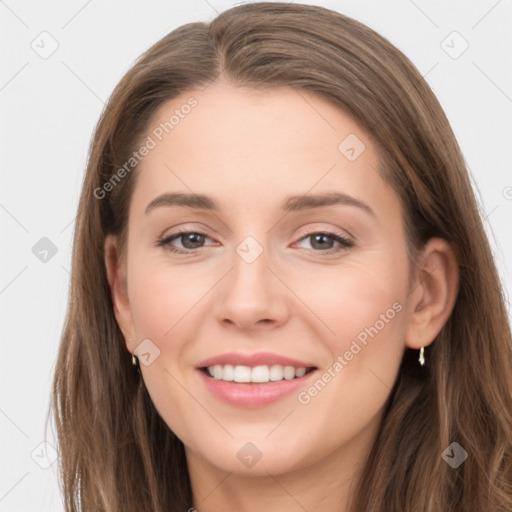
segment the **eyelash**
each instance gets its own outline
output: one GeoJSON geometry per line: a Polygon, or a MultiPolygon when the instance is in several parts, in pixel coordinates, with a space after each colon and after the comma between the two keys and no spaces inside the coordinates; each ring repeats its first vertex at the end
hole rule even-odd
{"type": "MultiPolygon", "coordinates": [[[[313,231],[301,237],[299,241],[303,240],[314,235],[326,235],[341,244],[342,246],[334,249],[324,250],[326,251],[311,249],[313,251],[323,255],[327,255],[337,253],[354,246],[354,243],[347,239],[333,232],[327,231],[313,231]]],[[[170,246],[171,241],[185,234],[199,234],[209,239],[208,235],[200,231],[180,230],[157,241],[157,246],[163,247],[173,253],[186,254],[194,253],[201,248],[182,250],[170,246]]]]}

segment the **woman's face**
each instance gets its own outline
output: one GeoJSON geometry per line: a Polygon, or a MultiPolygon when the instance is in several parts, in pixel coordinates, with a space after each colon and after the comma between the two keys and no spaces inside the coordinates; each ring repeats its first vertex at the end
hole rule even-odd
{"type": "Polygon", "coordinates": [[[309,466],[342,454],[355,460],[369,448],[397,374],[403,352],[408,314],[409,269],[399,196],[379,175],[379,158],[367,135],[350,117],[319,97],[289,88],[260,92],[220,83],[184,94],[164,104],[151,121],[144,144],[129,213],[127,256],[120,268],[127,285],[126,308],[117,302],[117,317],[127,339],[128,350],[139,355],[143,380],[161,417],[186,446],[189,462],[196,461],[227,471],[255,475],[276,474],[309,466]],[[199,368],[218,356],[213,378],[199,368]],[[183,194],[190,198],[180,201],[165,194],[183,194]],[[316,368],[301,377],[304,366],[316,368]],[[254,379],[262,383],[224,381],[254,379]]]}

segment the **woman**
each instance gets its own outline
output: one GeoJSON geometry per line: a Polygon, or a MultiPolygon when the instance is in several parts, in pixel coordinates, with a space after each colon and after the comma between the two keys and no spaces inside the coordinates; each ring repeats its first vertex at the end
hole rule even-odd
{"type": "Polygon", "coordinates": [[[225,11],[210,23],[192,23],[176,29],[147,51],[119,83],[102,115],[93,140],[77,218],[69,310],[61,342],[53,390],[53,402],[61,452],[62,487],[67,511],[259,510],[388,511],[508,511],[512,509],[512,341],[501,287],[460,149],[437,99],[411,62],[385,39],[353,19],[320,7],[257,2],[225,11]]]}

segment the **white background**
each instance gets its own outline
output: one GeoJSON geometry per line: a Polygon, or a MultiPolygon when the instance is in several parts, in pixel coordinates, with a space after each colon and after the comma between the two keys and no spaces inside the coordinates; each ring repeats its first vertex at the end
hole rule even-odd
{"type": "MultiPolygon", "coordinates": [[[[45,469],[40,466],[53,461],[51,447],[46,452],[40,445],[44,440],[56,447],[53,430],[44,431],[51,382],[66,306],[74,219],[90,138],[106,98],[137,56],[174,28],[190,21],[209,21],[225,8],[244,2],[224,2],[212,0],[176,1],[122,1],[102,0],[49,2],[0,0],[0,30],[1,36],[0,93],[1,145],[0,224],[2,231],[0,285],[1,336],[0,427],[1,458],[0,487],[0,512],[63,511],[57,481],[57,461],[45,469]],[[58,252],[44,264],[32,253],[32,248],[42,237],[50,238],[58,252]],[[59,48],[45,60],[30,45],[44,46],[40,37],[47,37],[44,47],[48,49],[53,37],[59,48]],[[45,30],[52,36],[39,36],[45,30]]],[[[391,41],[411,59],[432,86],[448,116],[470,169],[508,298],[512,289],[512,164],[512,1],[360,1],[305,2],[332,8],[364,22],[391,41]],[[457,60],[449,56],[440,44],[455,30],[470,44],[468,48],[457,60]]],[[[449,36],[448,43],[458,49],[463,40],[449,36]]]]}

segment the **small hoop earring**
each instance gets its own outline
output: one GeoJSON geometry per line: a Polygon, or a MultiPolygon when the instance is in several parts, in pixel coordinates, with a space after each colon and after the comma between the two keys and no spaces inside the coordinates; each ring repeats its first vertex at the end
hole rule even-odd
{"type": "Polygon", "coordinates": [[[419,360],[420,366],[424,366],[425,362],[424,352],[424,348],[423,345],[420,349],[419,354],[419,360]]]}
{"type": "Polygon", "coordinates": [[[140,369],[140,365],[137,357],[133,354],[132,355],[132,365],[136,367],[140,375],[141,372],[140,369]]]}

